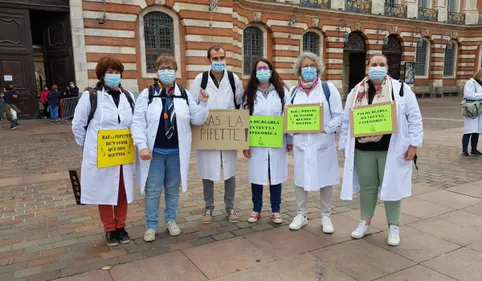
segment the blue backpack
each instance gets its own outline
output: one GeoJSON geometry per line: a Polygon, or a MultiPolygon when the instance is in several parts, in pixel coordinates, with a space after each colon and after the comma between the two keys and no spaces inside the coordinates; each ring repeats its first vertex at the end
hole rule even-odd
{"type": "MultiPolygon", "coordinates": [[[[330,106],[330,95],[331,95],[328,83],[325,81],[321,81],[322,88],[326,99],[328,103],[328,110],[330,106]]],[[[291,90],[290,104],[293,104],[293,102],[297,92],[297,87],[294,87],[292,91],[291,90]]]]}

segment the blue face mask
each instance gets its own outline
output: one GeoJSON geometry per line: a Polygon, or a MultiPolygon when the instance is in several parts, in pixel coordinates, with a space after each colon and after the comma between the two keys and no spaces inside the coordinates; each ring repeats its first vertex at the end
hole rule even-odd
{"type": "Polygon", "coordinates": [[[269,81],[271,77],[271,75],[270,71],[265,70],[261,70],[256,72],[256,77],[260,83],[264,83],[269,81]]]}
{"type": "Polygon", "coordinates": [[[106,85],[110,88],[116,88],[120,85],[121,81],[121,76],[120,74],[116,74],[106,73],[104,77],[104,81],[106,85]]]}
{"type": "Polygon", "coordinates": [[[158,72],[158,76],[161,83],[169,85],[173,83],[175,79],[175,70],[172,70],[167,69],[163,70],[159,70],[158,72]]]}
{"type": "Polygon", "coordinates": [[[387,72],[387,68],[385,67],[378,66],[376,67],[370,67],[369,70],[369,76],[370,80],[375,81],[381,81],[386,78],[387,72]]]}
{"type": "Polygon", "coordinates": [[[304,81],[309,82],[313,81],[316,79],[317,75],[317,69],[315,68],[309,67],[305,67],[303,68],[302,69],[302,77],[304,81]]]}
{"type": "Polygon", "coordinates": [[[226,61],[213,61],[212,64],[212,69],[216,72],[223,72],[225,70],[226,66],[226,61]]]}

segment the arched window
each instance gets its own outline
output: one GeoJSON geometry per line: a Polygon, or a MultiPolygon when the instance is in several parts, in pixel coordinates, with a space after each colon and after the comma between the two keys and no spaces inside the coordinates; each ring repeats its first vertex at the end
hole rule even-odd
{"type": "Polygon", "coordinates": [[[453,76],[454,74],[455,66],[456,50],[457,46],[455,42],[451,41],[447,44],[447,45],[445,49],[444,64],[444,68],[443,75],[446,76],[453,76]]]}
{"type": "Polygon", "coordinates": [[[427,67],[428,47],[428,43],[427,41],[423,39],[419,39],[417,43],[416,53],[415,70],[415,75],[426,76],[427,74],[427,67]]]}
{"type": "Polygon", "coordinates": [[[314,32],[310,31],[306,32],[303,36],[303,51],[308,51],[317,54],[319,57],[320,53],[320,35],[314,32]]]}
{"type": "Polygon", "coordinates": [[[155,73],[156,71],[154,64],[158,56],[165,53],[175,57],[175,44],[174,37],[173,18],[170,16],[162,12],[150,12],[144,16],[144,35],[145,45],[146,67],[148,73],[155,73]]]}
{"type": "Polygon", "coordinates": [[[256,60],[264,57],[263,51],[264,47],[263,36],[263,32],[259,28],[251,26],[247,28],[243,31],[243,47],[244,63],[243,61],[244,67],[244,74],[249,76],[256,60]]]}

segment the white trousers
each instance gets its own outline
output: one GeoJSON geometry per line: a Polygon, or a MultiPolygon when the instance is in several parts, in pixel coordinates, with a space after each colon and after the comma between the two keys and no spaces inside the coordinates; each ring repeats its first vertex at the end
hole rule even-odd
{"type": "MultiPolygon", "coordinates": [[[[330,217],[331,211],[331,206],[333,190],[332,186],[328,186],[320,189],[320,209],[321,217],[325,216],[330,217]]],[[[302,187],[296,186],[295,189],[296,198],[298,209],[298,215],[306,216],[307,214],[308,192],[302,187]]]]}

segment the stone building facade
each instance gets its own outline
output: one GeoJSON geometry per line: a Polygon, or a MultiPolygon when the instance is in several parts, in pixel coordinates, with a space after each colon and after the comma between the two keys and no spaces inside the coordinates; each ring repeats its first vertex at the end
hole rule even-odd
{"type": "Polygon", "coordinates": [[[206,49],[214,44],[221,44],[227,52],[227,61],[230,68],[246,81],[254,61],[261,57],[270,59],[287,84],[292,85],[297,82],[292,67],[297,56],[304,50],[314,51],[322,57],[326,67],[324,79],[332,81],[344,94],[363,77],[367,60],[372,54],[385,53],[389,59],[391,76],[402,79],[413,73],[415,78],[414,88],[420,93],[459,89],[482,64],[482,28],[479,15],[482,11],[482,0],[443,0],[378,0],[188,0],[70,0],[70,10],[76,81],[79,85],[95,84],[95,64],[104,55],[115,55],[123,61],[126,68],[123,78],[125,87],[133,91],[138,91],[150,84],[155,74],[152,64],[156,56],[162,53],[171,53],[176,59],[179,66],[177,77],[181,84],[187,85],[201,72],[209,69],[209,63],[206,57],[206,49]]]}

